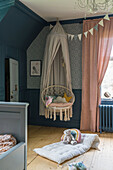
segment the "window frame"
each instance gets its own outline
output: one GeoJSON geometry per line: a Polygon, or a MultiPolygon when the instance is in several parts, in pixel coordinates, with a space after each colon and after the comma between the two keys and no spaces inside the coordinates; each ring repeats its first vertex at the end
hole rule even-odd
{"type": "MultiPolygon", "coordinates": [[[[104,104],[113,105],[113,98],[111,99],[107,98],[103,98],[101,97],[101,104],[104,104]]],[[[101,91],[102,87],[102,83],[100,89],[100,96],[103,96],[102,95],[102,89],[101,91]]],[[[113,48],[112,47],[112,49],[113,49],[113,48]]],[[[112,60],[113,60],[113,59],[112,58],[112,60]]],[[[109,61],[110,63],[110,60],[109,61]]],[[[105,72],[105,74],[106,74],[106,73],[105,72]]],[[[104,76],[105,76],[105,75],[104,74],[104,76]]]]}

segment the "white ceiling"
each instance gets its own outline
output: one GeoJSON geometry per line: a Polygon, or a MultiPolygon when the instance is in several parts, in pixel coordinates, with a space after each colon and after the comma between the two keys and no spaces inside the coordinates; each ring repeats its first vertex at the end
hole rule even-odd
{"type": "MultiPolygon", "coordinates": [[[[85,18],[85,12],[87,17],[102,15],[107,13],[107,11],[104,12],[100,11],[98,11],[100,12],[95,14],[91,14],[86,10],[88,9],[80,9],[78,6],[78,0],[19,0],[28,7],[37,14],[47,21],[53,21],[57,20],[57,17],[60,20],[64,20],[80,18],[85,18]]],[[[97,3],[97,1],[101,2],[105,0],[96,0],[97,3]]]]}

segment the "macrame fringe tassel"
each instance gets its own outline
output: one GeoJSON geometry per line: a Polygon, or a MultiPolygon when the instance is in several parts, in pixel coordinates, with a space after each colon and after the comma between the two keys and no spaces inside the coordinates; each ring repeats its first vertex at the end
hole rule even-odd
{"type": "Polygon", "coordinates": [[[70,117],[72,117],[72,106],[70,109],[70,117]]]}
{"type": "Polygon", "coordinates": [[[49,109],[47,109],[47,118],[49,118],[49,109]]]}
{"type": "Polygon", "coordinates": [[[45,109],[45,117],[47,120],[47,109],[45,109]]]}
{"type": "Polygon", "coordinates": [[[67,112],[68,112],[68,120],[69,122],[70,118],[69,108],[67,112]]]}
{"type": "MultiPolygon", "coordinates": [[[[59,117],[60,115],[60,121],[62,121],[63,119],[63,113],[64,113],[64,121],[70,121],[70,117],[72,117],[72,107],[68,109],[65,109],[65,111],[63,111],[61,108],[60,113],[59,117]]],[[[53,118],[54,122],[56,119],[56,113],[57,115],[56,109],[52,110],[51,108],[50,110],[46,108],[45,111],[45,118],[47,119],[48,118],[52,119],[53,118]],[[54,117],[52,117],[53,111],[54,111],[54,117]]]]}
{"type": "Polygon", "coordinates": [[[56,119],[56,110],[54,108],[54,122],[56,119]]]}
{"type": "Polygon", "coordinates": [[[52,108],[50,111],[50,119],[52,119],[52,108]]]}
{"type": "Polygon", "coordinates": [[[62,110],[60,110],[60,120],[62,121],[63,120],[62,115],[62,110]]]}
{"type": "Polygon", "coordinates": [[[64,121],[67,121],[67,113],[65,108],[65,112],[64,121]]]}

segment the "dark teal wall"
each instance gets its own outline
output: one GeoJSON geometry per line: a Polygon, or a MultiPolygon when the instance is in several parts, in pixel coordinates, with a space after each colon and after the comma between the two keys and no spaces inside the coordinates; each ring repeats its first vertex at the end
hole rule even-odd
{"type": "MultiPolygon", "coordinates": [[[[4,14],[6,14],[2,19],[0,23],[0,41],[4,42],[9,45],[15,47],[23,49],[27,49],[31,43],[39,33],[42,29],[47,23],[47,22],[33,12],[20,2],[16,0],[14,4],[9,8],[7,13],[4,14]]],[[[0,1],[0,12],[1,10],[1,5],[2,5],[0,1]]],[[[7,6],[7,4],[5,9],[5,6],[4,9],[4,13],[7,6]]],[[[9,0],[5,0],[6,2],[9,0]]],[[[3,12],[3,9],[2,10],[3,12]]]]}
{"type": "Polygon", "coordinates": [[[73,110],[74,112],[73,117],[69,122],[59,121],[59,116],[55,122],[51,120],[46,120],[43,116],[39,116],[39,103],[40,95],[39,97],[40,92],[39,89],[27,89],[27,71],[26,50],[42,29],[43,27],[47,25],[47,22],[45,21],[35,14],[29,9],[23,5],[23,4],[16,0],[14,5],[9,9],[7,13],[2,19],[0,23],[0,100],[5,100],[5,58],[6,58],[10,57],[19,61],[19,69],[20,97],[20,101],[24,101],[30,103],[28,116],[29,124],[36,125],[52,126],[65,127],[74,127],[79,128],[80,124],[81,102],[81,89],[73,89],[73,91],[76,97],[76,100],[73,106],[73,110]]]}
{"type": "Polygon", "coordinates": [[[17,0],[3,0],[5,1],[0,1],[0,100],[3,101],[5,100],[5,58],[12,58],[18,60],[19,64],[19,75],[20,97],[20,101],[26,101],[27,78],[27,65],[26,50],[45,25],[48,23],[29,9],[19,1],[17,0]]]}
{"type": "Polygon", "coordinates": [[[25,94],[27,85],[27,81],[25,80],[27,80],[26,76],[27,72],[27,67],[26,62],[27,64],[26,57],[26,51],[24,50],[9,46],[3,43],[0,43],[0,101],[4,101],[5,99],[5,58],[10,58],[8,57],[18,60],[19,64],[19,86],[20,92],[19,97],[20,95],[20,101],[25,101],[25,94]]]}

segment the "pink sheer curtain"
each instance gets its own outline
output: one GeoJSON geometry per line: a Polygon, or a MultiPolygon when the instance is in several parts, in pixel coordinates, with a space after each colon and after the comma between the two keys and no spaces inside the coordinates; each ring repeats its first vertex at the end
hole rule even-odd
{"type": "MultiPolygon", "coordinates": [[[[83,36],[83,40],[82,57],[82,103],[81,122],[81,130],[86,130],[96,132],[94,131],[99,131],[99,107],[98,107],[101,101],[100,94],[100,87],[105,73],[107,68],[113,43],[113,18],[110,18],[110,21],[104,20],[104,27],[103,27],[99,25],[98,27],[98,31],[94,30],[94,34],[93,36],[89,33],[88,32],[88,37],[83,36]]],[[[83,22],[83,32],[87,31],[91,28],[95,26],[101,20],[97,19],[99,20],[88,20],[83,22]]]]}

